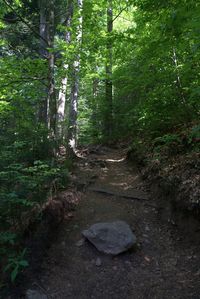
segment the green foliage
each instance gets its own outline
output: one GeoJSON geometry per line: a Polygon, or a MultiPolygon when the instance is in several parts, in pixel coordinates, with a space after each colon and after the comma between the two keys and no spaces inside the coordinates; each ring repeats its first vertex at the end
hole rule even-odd
{"type": "MultiPolygon", "coordinates": [[[[119,52],[117,53],[119,62],[114,73],[115,99],[114,107],[116,110],[116,121],[121,127],[116,127],[118,134],[136,134],[149,139],[165,136],[163,140],[170,143],[170,132],[177,126],[188,124],[198,119],[200,112],[198,88],[199,73],[195,67],[198,63],[200,53],[196,38],[197,31],[196,22],[200,9],[199,5],[192,2],[175,2],[172,4],[169,0],[168,7],[159,3],[152,5],[152,1],[137,1],[138,8],[133,13],[136,26],[131,27],[126,31],[131,33],[132,38],[130,40],[124,39],[123,45],[126,44],[126,54],[120,57],[119,52]]],[[[171,141],[172,144],[178,140],[171,141]]],[[[119,46],[116,45],[116,52],[119,46]]],[[[124,54],[122,50],[120,46],[120,51],[124,54]]]]}
{"type": "MultiPolygon", "coordinates": [[[[6,43],[0,46],[1,57],[0,60],[0,169],[0,252],[1,268],[6,268],[6,273],[9,272],[11,276],[11,280],[14,282],[19,272],[28,265],[24,257],[26,251],[22,251],[23,245],[23,234],[30,222],[35,219],[38,215],[39,208],[55,190],[66,186],[67,180],[67,169],[57,162],[54,152],[60,145],[50,137],[50,133],[44,123],[39,122],[39,110],[41,106],[41,102],[46,93],[47,67],[46,61],[33,55],[34,50],[29,40],[24,36],[23,42],[21,39],[22,31],[17,40],[16,33],[20,24],[16,25],[16,32],[6,35],[8,27],[13,27],[12,23],[5,27],[4,32],[6,43]]],[[[26,32],[34,41],[33,35],[32,37],[26,32]]]]}
{"type": "Polygon", "coordinates": [[[9,270],[10,274],[11,282],[14,283],[17,276],[20,272],[21,270],[25,268],[29,265],[27,260],[24,259],[26,251],[26,249],[24,249],[20,254],[16,256],[17,255],[10,256],[8,259],[8,263],[6,267],[4,269],[5,272],[9,270]]]}
{"type": "Polygon", "coordinates": [[[158,137],[154,139],[154,143],[155,145],[158,144],[162,144],[169,145],[173,143],[180,143],[181,141],[180,137],[176,134],[167,134],[165,135],[161,136],[163,137],[158,137]]]}
{"type": "MultiPolygon", "coordinates": [[[[78,141],[83,144],[112,141],[105,130],[108,116],[112,116],[112,139],[134,140],[132,151],[135,156],[142,156],[141,163],[145,162],[144,149],[148,147],[152,155],[159,157],[199,150],[200,129],[199,124],[200,107],[199,103],[200,91],[199,85],[200,79],[199,65],[200,55],[199,32],[200,16],[200,5],[198,1],[172,0],[163,1],[159,0],[113,0],[113,32],[108,34],[106,9],[109,1],[85,0],[83,7],[83,38],[81,43],[77,41],[77,23],[78,11],[75,5],[70,29],[65,27],[67,1],[57,0],[55,8],[55,47],[47,50],[50,54],[54,53],[56,57],[54,66],[55,92],[58,97],[62,79],[67,76],[67,97],[74,79],[73,63],[80,58],[79,86],[78,141]],[[105,84],[109,77],[113,85],[113,100],[111,106],[106,99],[105,84]],[[112,74],[108,74],[105,67],[110,58],[108,54],[108,43],[112,48],[112,74]],[[71,32],[71,42],[67,44],[65,39],[66,31],[71,32]]],[[[42,109],[49,94],[49,75],[48,60],[41,55],[41,40],[39,36],[39,1],[12,1],[12,8],[4,3],[0,10],[1,23],[0,64],[0,228],[0,255],[4,264],[8,264],[7,270],[11,271],[13,282],[20,270],[27,265],[23,258],[21,241],[24,229],[30,216],[37,207],[43,204],[51,192],[66,185],[67,177],[67,169],[72,167],[71,161],[66,161],[62,168],[55,157],[60,145],[60,140],[56,140],[47,127],[48,119],[41,119],[42,109]]],[[[69,101],[66,101],[66,116],[69,110],[69,101]]],[[[68,119],[62,123],[69,123],[68,119]]]]}
{"type": "MultiPolygon", "coordinates": [[[[112,34],[113,52],[113,69],[112,82],[114,86],[113,113],[113,139],[139,135],[150,140],[172,132],[175,127],[183,124],[187,124],[198,120],[200,112],[199,97],[199,74],[198,69],[200,54],[198,38],[200,5],[191,1],[187,2],[169,1],[164,5],[161,0],[156,2],[139,0],[130,2],[129,8],[123,12],[114,22],[114,29],[112,34]]],[[[82,85],[79,120],[80,128],[80,141],[86,143],[91,141],[96,142],[104,140],[104,120],[108,108],[105,100],[105,70],[104,65],[106,61],[106,28],[101,26],[106,22],[105,15],[96,15],[97,7],[107,4],[90,5],[85,15],[85,21],[88,27],[84,27],[85,39],[83,45],[83,58],[81,78],[82,85]]],[[[119,10],[119,3],[113,1],[114,16],[119,10]]]]}
{"type": "MultiPolygon", "coordinates": [[[[0,158],[0,228],[0,238],[1,246],[0,257],[5,260],[7,257],[10,266],[12,260],[9,260],[19,246],[21,241],[21,237],[29,222],[29,218],[38,216],[34,212],[31,216],[33,210],[45,201],[50,193],[54,192],[56,188],[61,188],[66,185],[67,177],[67,170],[58,165],[56,161],[52,165],[52,150],[53,146],[52,142],[48,137],[48,131],[41,126],[34,127],[30,118],[29,122],[25,119],[15,117],[15,122],[20,121],[20,125],[13,127],[11,122],[9,126],[9,118],[12,119],[12,109],[8,114],[4,111],[0,118],[2,122],[6,115],[7,124],[4,128],[0,137],[1,141],[0,158]]],[[[8,267],[8,270],[12,268],[12,280],[23,265],[20,263],[8,267]]]]}
{"type": "Polygon", "coordinates": [[[153,140],[153,151],[154,155],[156,154],[160,156],[170,155],[174,155],[183,151],[184,146],[183,146],[181,138],[178,134],[165,134],[164,136],[158,137],[153,140]]]}

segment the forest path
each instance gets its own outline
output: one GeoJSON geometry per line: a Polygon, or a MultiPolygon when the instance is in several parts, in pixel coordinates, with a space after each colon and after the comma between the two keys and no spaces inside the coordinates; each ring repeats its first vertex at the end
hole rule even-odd
{"type": "Polygon", "coordinates": [[[36,285],[45,292],[48,298],[89,299],[124,299],[129,298],[140,299],[155,298],[162,299],[185,298],[200,299],[199,266],[200,262],[199,245],[199,238],[189,234],[181,235],[179,229],[170,222],[163,221],[160,217],[159,201],[147,196],[144,185],[136,169],[125,160],[122,151],[104,148],[78,162],[76,173],[78,182],[86,186],[83,198],[70,222],[63,223],[60,229],[55,242],[48,251],[42,266],[42,272],[38,274],[36,285]],[[98,222],[112,221],[113,220],[124,220],[129,224],[136,234],[138,241],[138,248],[115,257],[108,256],[100,253],[88,242],[79,242],[82,238],[81,231],[88,228],[91,224],[98,222]]]}

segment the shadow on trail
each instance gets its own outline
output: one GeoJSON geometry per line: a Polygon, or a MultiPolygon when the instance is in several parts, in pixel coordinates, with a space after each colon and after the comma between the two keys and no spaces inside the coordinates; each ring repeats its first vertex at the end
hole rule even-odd
{"type": "Polygon", "coordinates": [[[185,299],[198,299],[200,292],[200,274],[199,267],[200,261],[199,244],[199,234],[195,242],[180,234],[179,228],[161,214],[160,200],[152,197],[148,194],[137,170],[125,160],[125,152],[105,148],[78,160],[73,180],[84,190],[82,199],[71,221],[63,222],[58,232],[56,239],[51,245],[41,266],[42,271],[32,277],[29,287],[41,291],[46,294],[47,298],[93,299],[124,299],[128,298],[145,299],[149,298],[168,299],[176,298],[185,299]],[[93,224],[99,222],[113,221],[114,220],[123,220],[127,222],[138,238],[137,250],[132,250],[115,257],[105,255],[99,252],[88,242],[82,240],[81,232],[93,224]]]}

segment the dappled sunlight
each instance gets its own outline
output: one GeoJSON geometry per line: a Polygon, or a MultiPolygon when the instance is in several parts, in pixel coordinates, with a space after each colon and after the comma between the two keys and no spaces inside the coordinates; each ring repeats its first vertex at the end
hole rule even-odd
{"type": "Polygon", "coordinates": [[[133,188],[133,185],[134,181],[138,180],[139,178],[139,176],[134,176],[136,177],[130,177],[131,182],[130,183],[124,182],[119,183],[121,182],[111,182],[110,185],[114,187],[123,187],[124,190],[129,190],[133,188]]]}
{"type": "Polygon", "coordinates": [[[126,159],[126,157],[124,157],[120,159],[106,159],[103,161],[115,163],[119,163],[125,161],[126,159]]]}

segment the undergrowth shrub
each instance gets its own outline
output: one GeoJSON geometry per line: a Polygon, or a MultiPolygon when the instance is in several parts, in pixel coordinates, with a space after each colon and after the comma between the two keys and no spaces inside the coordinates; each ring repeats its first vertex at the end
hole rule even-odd
{"type": "Polygon", "coordinates": [[[66,187],[68,176],[66,164],[61,165],[52,154],[52,150],[53,146],[52,141],[48,139],[48,132],[40,127],[34,128],[29,126],[25,129],[22,125],[22,129],[13,134],[12,130],[1,135],[0,162],[0,263],[3,270],[0,274],[0,282],[5,273],[10,274],[11,281],[14,282],[18,274],[23,268],[28,266],[26,259],[26,251],[23,247],[23,235],[30,222],[36,220],[38,216],[42,206],[49,196],[52,196],[54,192],[61,188],[66,187]],[[13,135],[12,139],[10,136],[11,131],[13,135]]]}
{"type": "Polygon", "coordinates": [[[164,159],[178,155],[182,155],[193,152],[200,152],[200,127],[198,123],[191,123],[184,126],[175,127],[174,131],[159,136],[154,138],[152,136],[148,136],[148,138],[140,136],[140,137],[136,136],[130,147],[130,151],[133,158],[138,161],[143,161],[143,164],[149,160],[156,159],[160,160],[164,159]]]}

